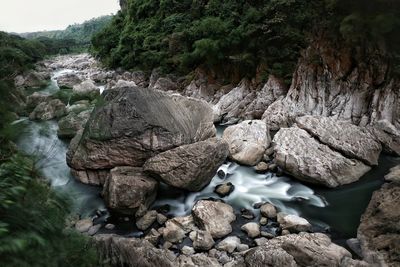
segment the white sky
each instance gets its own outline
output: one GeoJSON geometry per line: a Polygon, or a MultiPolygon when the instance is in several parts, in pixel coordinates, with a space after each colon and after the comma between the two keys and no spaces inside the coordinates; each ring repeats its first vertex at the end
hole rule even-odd
{"type": "Polygon", "coordinates": [[[21,33],[22,32],[28,32],[48,30],[57,30],[66,28],[69,24],[80,23],[89,19],[103,15],[115,14],[119,9],[119,0],[0,0],[0,31],[13,32],[21,33]]]}

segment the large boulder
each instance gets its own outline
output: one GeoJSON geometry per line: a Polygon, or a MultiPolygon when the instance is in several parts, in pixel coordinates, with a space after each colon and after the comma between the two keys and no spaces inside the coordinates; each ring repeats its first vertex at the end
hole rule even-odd
{"type": "Polygon", "coordinates": [[[192,215],[194,220],[196,224],[200,229],[205,230],[209,232],[213,238],[221,238],[227,235],[232,232],[231,224],[236,218],[233,209],[230,205],[220,202],[213,201],[207,200],[199,200],[194,206],[192,210],[192,215]]]}
{"type": "Polygon", "coordinates": [[[360,226],[359,225],[357,236],[360,242],[364,260],[375,266],[400,266],[400,211],[399,207],[400,199],[400,186],[396,183],[383,184],[382,188],[374,192],[370,202],[365,212],[362,216],[360,226]]]}
{"type": "Polygon", "coordinates": [[[105,201],[108,207],[121,213],[133,214],[141,205],[148,207],[155,200],[157,192],[158,182],[143,173],[141,168],[135,167],[116,167],[110,171],[110,175],[105,184],[103,193],[105,201]]]}
{"type": "Polygon", "coordinates": [[[267,241],[266,244],[249,250],[245,255],[245,263],[249,266],[255,267],[274,266],[278,267],[297,266],[341,266],[342,261],[347,257],[351,258],[351,253],[345,249],[331,242],[329,237],[320,233],[302,233],[298,234],[294,234],[278,237],[267,241]]]}
{"type": "Polygon", "coordinates": [[[74,73],[67,73],[55,78],[57,79],[57,83],[60,88],[69,88],[71,89],[76,85],[82,82],[82,80],[74,73]]]}
{"type": "Polygon", "coordinates": [[[400,130],[398,129],[392,124],[387,120],[379,120],[381,121],[374,122],[372,125],[368,126],[368,128],[372,134],[376,137],[376,139],[380,141],[383,147],[383,151],[389,154],[400,156],[400,130]]]}
{"type": "Polygon", "coordinates": [[[247,120],[249,121],[244,121],[236,125],[230,126],[224,130],[223,137],[222,137],[229,145],[230,158],[235,161],[241,164],[248,165],[252,166],[257,164],[262,158],[266,149],[270,146],[270,138],[269,131],[264,121],[258,120],[247,120]]]}
{"type": "Polygon", "coordinates": [[[215,136],[216,131],[213,124],[211,107],[203,101],[176,95],[170,95],[160,91],[141,88],[121,88],[104,92],[104,104],[96,107],[91,116],[80,139],[72,143],[67,154],[67,162],[75,170],[96,169],[108,169],[118,166],[142,166],[146,160],[155,155],[182,145],[198,142],[215,136]]]}
{"type": "Polygon", "coordinates": [[[16,87],[33,88],[39,88],[43,87],[47,85],[49,80],[50,80],[50,73],[46,71],[41,72],[39,71],[31,71],[27,73],[28,74],[17,76],[15,79],[15,83],[16,87]]]}
{"type": "Polygon", "coordinates": [[[54,99],[47,102],[43,102],[38,105],[29,115],[29,119],[34,120],[48,120],[61,118],[61,117],[66,115],[67,111],[65,104],[58,99],[54,99]]]}
{"type": "Polygon", "coordinates": [[[330,187],[335,187],[357,181],[363,175],[370,170],[370,167],[358,160],[354,159],[348,159],[338,152],[333,150],[328,146],[319,142],[304,130],[296,127],[290,128],[282,128],[273,138],[276,164],[286,172],[292,175],[296,178],[303,181],[316,184],[321,184],[330,187]]]}
{"type": "Polygon", "coordinates": [[[75,102],[81,100],[94,100],[100,96],[100,90],[91,80],[87,80],[79,84],[73,86],[73,91],[71,97],[71,102],[75,102]]]}
{"type": "Polygon", "coordinates": [[[91,114],[92,110],[90,109],[91,110],[86,110],[78,113],[72,112],[71,112],[66,116],[61,119],[58,123],[58,127],[57,134],[59,138],[73,138],[77,133],[80,130],[84,127],[91,114]]]}
{"type": "Polygon", "coordinates": [[[378,159],[382,148],[379,142],[375,140],[375,137],[364,127],[357,126],[348,122],[337,120],[331,117],[313,116],[307,115],[296,119],[296,123],[298,127],[305,130],[310,134],[318,139],[322,143],[350,158],[354,158],[360,160],[369,165],[378,165],[378,159]]]}
{"type": "Polygon", "coordinates": [[[26,109],[28,112],[32,112],[38,105],[45,102],[49,102],[52,98],[50,95],[44,94],[37,92],[35,92],[31,95],[27,96],[26,101],[26,109]]]}
{"type": "Polygon", "coordinates": [[[198,142],[193,144],[185,145],[167,151],[159,154],[147,160],[144,166],[143,165],[144,170],[159,178],[164,182],[175,187],[192,191],[199,191],[210,182],[219,167],[225,160],[229,152],[227,143],[219,139],[212,138],[207,140],[198,142]]]}

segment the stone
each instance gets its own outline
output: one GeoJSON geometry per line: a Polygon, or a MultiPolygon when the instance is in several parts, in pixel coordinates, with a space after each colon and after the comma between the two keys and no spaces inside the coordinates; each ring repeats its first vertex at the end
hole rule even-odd
{"type": "Polygon", "coordinates": [[[390,169],[389,173],[386,175],[384,177],[386,181],[391,182],[400,183],[400,165],[398,165],[390,169]]]}
{"type": "Polygon", "coordinates": [[[229,152],[227,143],[226,143],[219,139],[213,138],[207,140],[181,146],[161,153],[147,160],[143,167],[146,172],[166,183],[177,188],[193,191],[199,191],[209,184],[219,168],[223,163],[227,157],[229,152]]]}
{"type": "Polygon", "coordinates": [[[324,234],[316,233],[314,234],[304,233],[294,234],[285,236],[281,236],[270,240],[266,240],[265,244],[249,250],[245,254],[245,263],[249,266],[255,267],[270,266],[284,267],[289,266],[341,266],[340,264],[345,257],[351,257],[351,253],[345,249],[331,242],[330,238],[324,234]]]}
{"type": "Polygon", "coordinates": [[[251,220],[255,218],[255,216],[253,212],[247,209],[243,208],[241,210],[241,216],[246,219],[249,220],[251,220]]]}
{"type": "Polygon", "coordinates": [[[254,166],[262,160],[264,153],[266,149],[270,144],[270,138],[269,131],[264,121],[258,120],[248,120],[240,123],[236,125],[230,126],[224,130],[223,137],[222,137],[229,145],[230,158],[235,161],[241,164],[245,165],[254,166]]]}
{"type": "Polygon", "coordinates": [[[157,220],[158,224],[163,225],[168,219],[166,216],[160,213],[158,213],[157,216],[157,220]]]}
{"type": "Polygon", "coordinates": [[[152,244],[152,245],[157,246],[158,243],[160,239],[161,235],[158,231],[153,228],[152,228],[148,234],[146,235],[144,239],[152,244]]]}
{"type": "Polygon", "coordinates": [[[66,115],[67,111],[65,104],[58,99],[54,99],[47,102],[43,102],[36,106],[36,108],[30,113],[29,118],[31,120],[47,120],[58,119],[65,115],[66,115]]]}
{"type": "Polygon", "coordinates": [[[194,220],[196,224],[200,229],[205,230],[209,232],[213,238],[221,238],[227,235],[232,232],[232,228],[231,224],[236,218],[233,209],[230,205],[224,203],[207,200],[201,200],[196,203],[192,209],[192,215],[194,220]]]}
{"type": "Polygon", "coordinates": [[[176,264],[178,264],[175,266],[190,267],[206,266],[209,267],[221,267],[221,266],[216,259],[207,256],[206,254],[202,253],[197,253],[189,257],[185,255],[180,255],[176,264]]]}
{"type": "Polygon", "coordinates": [[[277,214],[276,207],[269,203],[265,203],[260,207],[260,211],[261,215],[267,218],[272,219],[276,218],[277,214]]]}
{"type": "Polygon", "coordinates": [[[378,141],[376,141],[374,136],[364,127],[360,127],[345,121],[337,120],[331,117],[313,116],[308,115],[296,119],[296,125],[300,128],[305,130],[310,134],[318,139],[319,142],[328,146],[332,149],[341,153],[349,158],[357,159],[369,165],[378,165],[378,160],[382,147],[378,141]]]}
{"type": "Polygon", "coordinates": [[[265,217],[261,217],[259,222],[261,226],[262,225],[267,225],[268,221],[269,220],[265,217]]]}
{"type": "Polygon", "coordinates": [[[261,231],[261,236],[266,238],[271,239],[275,237],[275,235],[269,232],[265,231],[261,231]]]}
{"type": "Polygon", "coordinates": [[[239,252],[243,252],[249,249],[249,246],[246,244],[238,244],[237,247],[237,251],[239,252]]]}
{"type": "Polygon", "coordinates": [[[311,224],[305,219],[296,215],[288,215],[281,212],[277,214],[277,220],[283,230],[287,230],[291,232],[306,232],[311,230],[311,224]]]}
{"type": "Polygon", "coordinates": [[[26,97],[26,108],[28,112],[32,112],[38,105],[44,102],[46,103],[52,100],[52,96],[38,92],[34,92],[34,93],[26,97]]]}
{"type": "Polygon", "coordinates": [[[191,234],[190,237],[192,239],[193,243],[193,248],[196,250],[202,250],[206,251],[211,249],[214,246],[215,242],[213,238],[210,233],[206,231],[205,231],[200,230],[192,232],[195,234],[191,234]]]}
{"type": "Polygon", "coordinates": [[[400,263],[400,211],[398,204],[400,201],[400,186],[396,183],[386,183],[378,190],[374,192],[367,208],[361,218],[361,221],[357,233],[357,237],[360,242],[363,259],[373,266],[398,266],[400,263]]]}
{"type": "Polygon", "coordinates": [[[91,170],[110,169],[116,166],[142,166],[147,160],[155,155],[182,145],[199,142],[214,136],[216,132],[212,119],[212,112],[210,106],[202,101],[177,95],[171,95],[156,90],[134,87],[103,91],[104,103],[96,107],[86,125],[85,130],[80,138],[70,146],[67,155],[67,162],[71,168],[78,170],[93,169],[91,170]]]}
{"type": "Polygon", "coordinates": [[[85,219],[83,219],[76,222],[75,225],[75,229],[79,232],[84,233],[82,232],[87,232],[93,225],[93,221],[89,218],[85,219]]]}
{"type": "Polygon", "coordinates": [[[188,256],[195,254],[195,250],[191,247],[187,246],[183,246],[181,250],[181,253],[188,256]]]}
{"type": "Polygon", "coordinates": [[[250,238],[254,238],[260,235],[260,226],[259,224],[254,222],[244,224],[241,228],[241,230],[245,231],[250,238]]]}
{"type": "Polygon", "coordinates": [[[257,173],[266,173],[269,169],[269,164],[265,162],[262,162],[258,163],[255,167],[256,174],[257,173]]]}
{"type": "Polygon", "coordinates": [[[220,184],[216,186],[214,192],[219,195],[217,196],[224,197],[230,195],[234,190],[234,186],[231,182],[227,182],[227,183],[220,184]]]}
{"type": "Polygon", "coordinates": [[[386,120],[380,120],[373,123],[367,127],[368,129],[382,145],[384,152],[393,155],[400,156],[400,130],[395,127],[395,126],[385,119],[386,120]]]}
{"type": "Polygon", "coordinates": [[[71,112],[66,116],[60,119],[58,123],[58,127],[57,134],[59,138],[72,138],[76,135],[79,130],[83,130],[84,127],[89,118],[92,111],[91,108],[90,110],[86,110],[78,113],[71,112]]]}
{"type": "Polygon", "coordinates": [[[105,229],[110,230],[111,230],[115,229],[115,225],[113,224],[108,223],[108,224],[105,225],[105,229]]]}
{"type": "Polygon", "coordinates": [[[353,159],[348,159],[338,152],[319,142],[304,130],[296,127],[290,128],[283,128],[275,135],[273,140],[275,152],[275,160],[278,166],[288,173],[300,180],[311,183],[324,185],[328,187],[336,187],[340,185],[348,184],[356,181],[371,168],[360,161],[353,159]]]}
{"type": "Polygon", "coordinates": [[[194,224],[192,216],[187,216],[183,217],[176,217],[167,221],[165,224],[165,228],[163,231],[163,239],[172,243],[178,243],[182,241],[186,236],[186,234],[194,230],[197,230],[194,224]]]}
{"type": "Polygon", "coordinates": [[[57,77],[57,83],[60,88],[71,88],[71,89],[76,85],[82,82],[82,80],[74,73],[67,73],[57,77]]]}
{"type": "Polygon", "coordinates": [[[236,249],[241,243],[239,238],[235,236],[230,236],[228,237],[227,237],[221,241],[220,241],[216,247],[218,250],[225,251],[229,253],[233,253],[236,249]]]}
{"type": "Polygon", "coordinates": [[[100,229],[101,228],[101,224],[99,224],[91,226],[87,232],[88,235],[91,236],[95,235],[100,229]]]}
{"type": "Polygon", "coordinates": [[[94,100],[100,96],[100,89],[90,80],[86,80],[79,84],[73,86],[72,94],[71,96],[71,100],[70,100],[72,103],[81,100],[94,100]]]}
{"type": "Polygon", "coordinates": [[[268,239],[264,237],[260,237],[262,238],[258,238],[253,241],[255,242],[257,246],[261,246],[264,245],[268,243],[268,239]]]}
{"type": "Polygon", "coordinates": [[[133,167],[116,167],[110,171],[110,176],[105,185],[103,193],[106,204],[111,209],[127,214],[134,214],[141,204],[147,207],[155,200],[157,192],[158,182],[144,174],[141,168],[133,167]]]}
{"type": "Polygon", "coordinates": [[[156,221],[157,217],[157,211],[153,210],[152,210],[150,211],[149,211],[142,217],[138,220],[136,222],[136,226],[137,226],[139,230],[146,230],[156,221]]]}

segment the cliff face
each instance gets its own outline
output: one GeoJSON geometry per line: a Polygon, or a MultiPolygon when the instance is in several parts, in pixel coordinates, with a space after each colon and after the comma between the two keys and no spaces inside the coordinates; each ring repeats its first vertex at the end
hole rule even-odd
{"type": "Polygon", "coordinates": [[[308,114],[326,116],[348,121],[363,126],[381,120],[387,120],[398,128],[400,127],[400,80],[389,76],[390,67],[388,61],[382,53],[376,50],[369,50],[363,51],[350,49],[328,41],[323,38],[319,38],[310,45],[303,53],[293,77],[292,83],[286,96],[282,99],[275,102],[267,108],[263,116],[274,130],[291,124],[296,117],[308,114]]]}

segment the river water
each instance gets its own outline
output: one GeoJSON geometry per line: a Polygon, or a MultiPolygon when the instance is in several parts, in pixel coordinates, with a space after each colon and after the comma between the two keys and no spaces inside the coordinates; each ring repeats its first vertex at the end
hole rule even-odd
{"type": "MultiPolygon", "coordinates": [[[[379,166],[374,168],[357,182],[334,189],[328,189],[301,183],[287,176],[277,177],[274,173],[257,174],[252,167],[241,166],[232,162],[227,162],[220,167],[227,175],[221,179],[217,174],[210,184],[200,192],[192,193],[185,192],[171,188],[165,185],[160,186],[158,198],[154,204],[153,208],[169,205],[169,214],[176,216],[189,214],[192,207],[196,200],[208,198],[221,198],[213,192],[216,185],[226,182],[230,182],[235,185],[235,190],[228,196],[222,199],[233,206],[239,213],[240,209],[245,208],[254,212],[256,216],[258,211],[252,208],[254,204],[265,201],[269,201],[286,213],[299,215],[307,219],[315,226],[316,230],[329,229],[337,239],[343,239],[355,237],[360,218],[366,207],[373,191],[379,188],[383,182],[383,177],[390,168],[400,163],[400,159],[384,155],[380,157],[379,166]]],[[[54,189],[71,197],[73,204],[74,211],[84,217],[94,216],[95,211],[105,209],[104,203],[100,196],[101,188],[85,185],[75,180],[70,173],[70,170],[66,163],[67,142],[57,139],[57,121],[40,122],[30,121],[25,117],[16,122],[24,125],[24,130],[18,142],[19,147],[24,151],[37,157],[37,166],[54,189]]],[[[71,70],[61,70],[54,72],[50,83],[41,93],[50,94],[59,90],[55,78],[64,73],[73,71],[71,70]]],[[[124,225],[120,233],[134,235],[135,228],[124,225]]],[[[222,134],[224,127],[220,126],[218,130],[218,136],[222,134]]],[[[130,221],[128,224],[133,225],[130,221]]]]}

